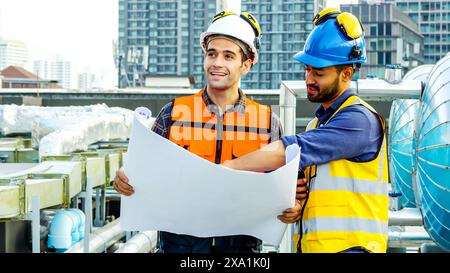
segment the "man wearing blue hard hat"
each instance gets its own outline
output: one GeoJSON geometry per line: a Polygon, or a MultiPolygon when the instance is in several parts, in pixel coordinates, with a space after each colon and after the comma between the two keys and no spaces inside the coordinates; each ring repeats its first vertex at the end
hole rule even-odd
{"type": "Polygon", "coordinates": [[[306,198],[301,205],[285,211],[279,218],[286,223],[300,222],[297,252],[386,252],[388,223],[388,180],[385,138],[385,119],[358,96],[355,89],[351,88],[351,80],[355,72],[366,60],[366,55],[362,24],[354,15],[332,8],[324,10],[315,16],[314,21],[315,27],[310,34],[302,51],[295,55],[295,59],[305,64],[306,72],[307,97],[312,102],[321,103],[315,113],[315,118],[308,124],[306,132],[284,137],[279,141],[274,142],[259,150],[234,160],[226,161],[224,165],[235,169],[267,171],[275,169],[285,164],[285,147],[294,143],[301,147],[301,156],[299,169],[304,171],[309,191],[306,198]]]}

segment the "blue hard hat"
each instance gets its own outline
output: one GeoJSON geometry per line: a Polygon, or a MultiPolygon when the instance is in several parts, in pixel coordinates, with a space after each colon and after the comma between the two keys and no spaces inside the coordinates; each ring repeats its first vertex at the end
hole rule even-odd
{"type": "Polygon", "coordinates": [[[297,53],[294,57],[296,60],[310,66],[320,68],[345,64],[361,64],[366,62],[366,55],[365,44],[363,36],[356,39],[353,39],[345,35],[341,30],[337,22],[336,18],[332,18],[316,26],[308,37],[304,46],[304,50],[297,53]]]}

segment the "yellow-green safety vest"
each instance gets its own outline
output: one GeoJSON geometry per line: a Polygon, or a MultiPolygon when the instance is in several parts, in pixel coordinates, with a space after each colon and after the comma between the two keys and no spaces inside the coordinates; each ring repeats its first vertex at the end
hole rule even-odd
{"type": "MultiPolygon", "coordinates": [[[[317,252],[339,252],[354,247],[362,247],[372,252],[386,252],[388,227],[388,167],[386,151],[386,138],[384,133],[383,142],[376,158],[367,162],[355,162],[345,159],[336,160],[325,164],[310,166],[306,168],[305,173],[309,183],[309,196],[301,219],[303,234],[301,242],[302,253],[317,252]]],[[[344,108],[353,105],[363,105],[378,116],[385,133],[385,119],[375,111],[372,107],[357,96],[350,96],[337,110],[328,121],[344,108]]],[[[314,118],[307,126],[307,130],[312,130],[318,127],[318,119],[314,118]]]]}

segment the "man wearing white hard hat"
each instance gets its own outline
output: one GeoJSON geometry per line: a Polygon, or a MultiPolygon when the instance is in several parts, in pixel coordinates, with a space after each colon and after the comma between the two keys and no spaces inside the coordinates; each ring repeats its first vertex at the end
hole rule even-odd
{"type": "MultiPolygon", "coordinates": [[[[204,65],[206,84],[196,95],[177,98],[170,103],[163,107],[157,118],[152,130],[180,146],[213,163],[220,164],[227,160],[236,158],[256,150],[281,137],[282,131],[278,117],[271,111],[270,107],[262,105],[248,99],[244,93],[239,87],[241,77],[249,73],[251,67],[257,63],[261,31],[258,23],[253,16],[248,13],[238,14],[224,11],[215,16],[207,31],[201,34],[200,43],[205,53],[204,58],[204,65]]],[[[243,235],[203,238],[161,231],[159,235],[161,249],[167,253],[244,253],[259,252],[261,247],[261,241],[254,237],[243,235]]],[[[134,192],[122,170],[119,170],[115,179],[114,185],[117,191],[128,196],[134,192]]],[[[216,195],[213,199],[224,198],[216,195]]],[[[229,219],[230,223],[234,223],[234,219],[229,219]]],[[[211,200],[211,196],[204,197],[211,200]]]]}

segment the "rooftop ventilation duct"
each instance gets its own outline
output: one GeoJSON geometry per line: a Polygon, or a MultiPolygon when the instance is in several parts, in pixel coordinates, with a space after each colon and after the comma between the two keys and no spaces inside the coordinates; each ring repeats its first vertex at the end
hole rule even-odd
{"type": "Polygon", "coordinates": [[[418,189],[417,193],[420,200],[422,213],[424,217],[424,225],[433,240],[441,247],[450,252],[450,140],[450,56],[446,56],[439,61],[432,69],[430,74],[427,79],[427,83],[421,100],[414,139],[414,158],[416,177],[418,189]]]}

